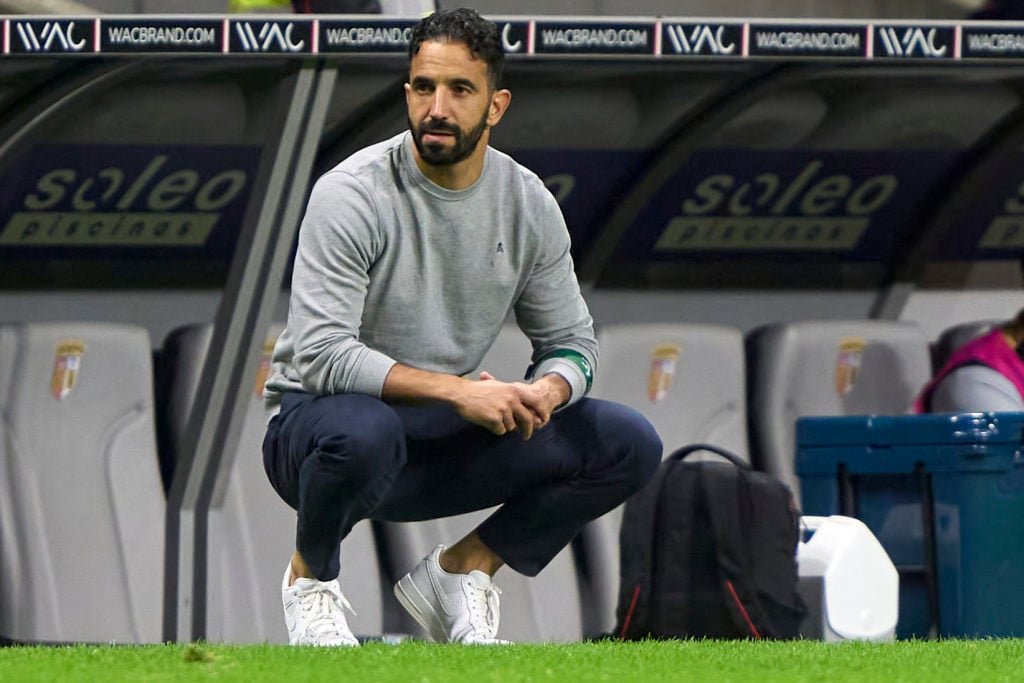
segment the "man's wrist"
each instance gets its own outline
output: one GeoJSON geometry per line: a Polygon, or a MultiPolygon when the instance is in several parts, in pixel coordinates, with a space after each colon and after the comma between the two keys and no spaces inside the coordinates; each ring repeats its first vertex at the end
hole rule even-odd
{"type": "Polygon", "coordinates": [[[552,409],[560,407],[568,402],[572,396],[572,388],[568,380],[558,372],[552,371],[539,378],[538,382],[544,382],[546,391],[552,399],[552,409]]]}
{"type": "Polygon", "coordinates": [[[439,399],[443,402],[452,405],[457,404],[467,389],[467,385],[475,380],[473,380],[463,377],[451,375],[445,375],[441,383],[440,394],[439,399]]]}
{"type": "Polygon", "coordinates": [[[557,356],[545,358],[532,369],[531,376],[534,380],[550,374],[555,374],[559,376],[568,384],[570,391],[568,399],[561,407],[571,404],[586,394],[588,387],[587,378],[581,371],[577,364],[566,358],[557,356]]]}

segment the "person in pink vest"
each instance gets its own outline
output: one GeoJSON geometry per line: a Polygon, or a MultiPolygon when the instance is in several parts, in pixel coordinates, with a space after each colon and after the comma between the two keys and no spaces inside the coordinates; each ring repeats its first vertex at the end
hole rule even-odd
{"type": "Polygon", "coordinates": [[[1014,319],[971,341],[956,350],[930,383],[926,385],[915,402],[915,410],[919,413],[999,411],[1024,411],[1024,308],[1014,319]]]}

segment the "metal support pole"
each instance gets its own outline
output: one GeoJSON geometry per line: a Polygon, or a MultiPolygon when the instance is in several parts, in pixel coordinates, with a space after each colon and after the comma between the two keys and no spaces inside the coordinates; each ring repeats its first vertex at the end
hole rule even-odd
{"type": "Polygon", "coordinates": [[[255,377],[257,363],[298,223],[301,206],[335,74],[335,70],[321,72],[319,64],[310,61],[290,76],[283,95],[288,101],[277,139],[264,150],[253,192],[254,201],[249,205],[219,308],[196,399],[189,417],[182,451],[168,496],[165,569],[164,640],[184,641],[201,639],[206,636],[207,530],[208,514],[216,482],[231,468],[246,407],[246,389],[255,377]]]}

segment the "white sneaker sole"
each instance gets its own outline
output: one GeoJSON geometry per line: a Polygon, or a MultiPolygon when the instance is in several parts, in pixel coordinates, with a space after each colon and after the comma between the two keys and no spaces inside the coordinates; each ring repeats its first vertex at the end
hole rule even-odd
{"type": "Polygon", "coordinates": [[[418,589],[408,573],[394,585],[394,593],[398,601],[404,608],[426,632],[433,641],[443,643],[449,642],[447,629],[442,619],[425,596],[418,589]]]}

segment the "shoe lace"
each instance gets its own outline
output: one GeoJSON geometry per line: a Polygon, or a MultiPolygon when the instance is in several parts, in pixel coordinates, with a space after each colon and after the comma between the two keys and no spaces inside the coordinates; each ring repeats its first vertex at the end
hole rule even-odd
{"type": "Polygon", "coordinates": [[[474,585],[469,605],[471,617],[471,623],[477,637],[490,640],[496,638],[500,617],[499,606],[501,591],[498,586],[493,584],[486,586],[474,585]]]}
{"type": "Polygon", "coordinates": [[[344,609],[356,616],[355,611],[344,595],[337,591],[328,583],[320,583],[295,594],[309,631],[314,635],[328,637],[337,635],[338,628],[335,616],[344,616],[344,609]]]}

